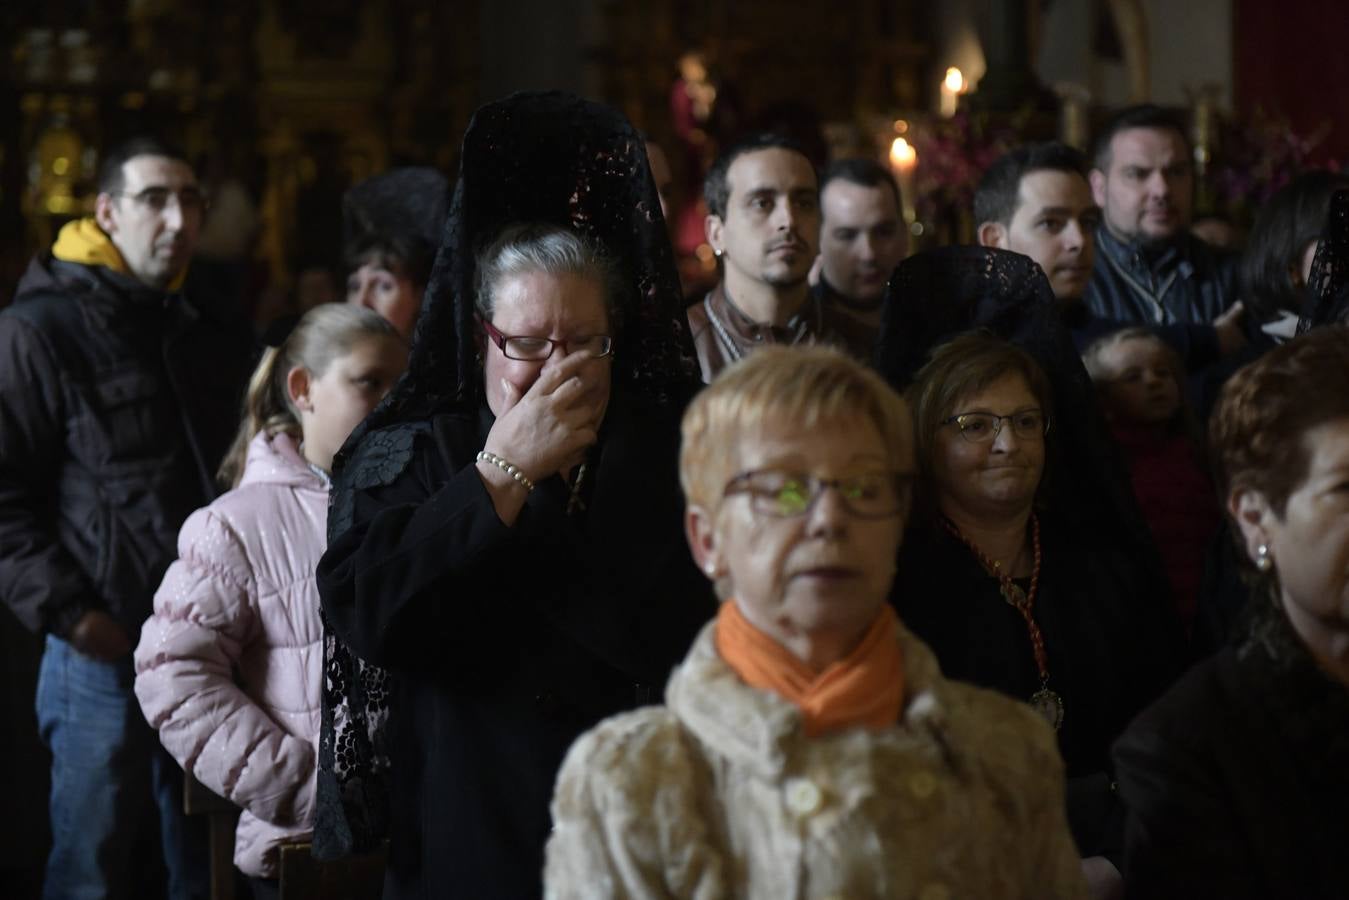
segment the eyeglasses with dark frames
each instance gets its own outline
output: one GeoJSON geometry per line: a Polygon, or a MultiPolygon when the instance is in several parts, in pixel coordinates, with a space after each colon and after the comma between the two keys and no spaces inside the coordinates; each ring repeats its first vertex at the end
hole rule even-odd
{"type": "Polygon", "coordinates": [[[990,413],[974,412],[957,414],[941,421],[942,426],[955,425],[966,440],[975,443],[987,443],[996,439],[1006,421],[1010,423],[1014,434],[1021,440],[1041,440],[1049,432],[1050,419],[1040,409],[1025,409],[1001,416],[990,413]]]}
{"type": "Polygon", "coordinates": [[[113,195],[127,198],[136,204],[157,213],[167,209],[171,200],[176,200],[180,210],[186,214],[205,212],[209,207],[209,200],[197,187],[185,187],[176,191],[160,186],[153,186],[134,193],[118,191],[113,195]]]}
{"type": "Polygon", "coordinates": [[[900,515],[907,509],[913,477],[892,471],[872,471],[831,479],[821,478],[803,473],[766,469],[740,473],[728,481],[723,491],[724,498],[743,493],[749,497],[752,510],[756,513],[775,518],[791,518],[807,514],[827,489],[834,489],[850,514],[861,519],[880,519],[900,515]]]}
{"type": "Polygon", "coordinates": [[[607,335],[595,335],[566,341],[530,336],[505,335],[482,316],[477,316],[478,320],[485,332],[507,358],[519,361],[543,361],[549,359],[556,348],[561,347],[564,355],[578,351],[584,352],[596,359],[607,357],[612,353],[612,338],[607,335]]]}

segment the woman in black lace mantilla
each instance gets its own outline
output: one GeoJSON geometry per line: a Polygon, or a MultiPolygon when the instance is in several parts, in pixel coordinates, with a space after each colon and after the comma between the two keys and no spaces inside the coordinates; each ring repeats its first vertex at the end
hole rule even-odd
{"type": "Polygon", "coordinates": [[[1332,196],[1325,226],[1315,251],[1307,283],[1302,315],[1298,325],[1298,334],[1303,334],[1313,328],[1328,324],[1349,322],[1349,190],[1339,190],[1332,196]]]}
{"type": "Polygon", "coordinates": [[[566,94],[520,94],[479,110],[465,137],[460,176],[416,331],[408,375],[347,443],[335,473],[329,549],[318,571],[328,635],[316,851],[332,857],[391,839],[385,897],[538,895],[553,779],[571,740],[607,715],[658,699],[666,678],[716,606],[684,546],[676,463],[679,415],[699,383],[669,245],[640,136],[618,113],[566,94]]]}
{"type": "MultiPolygon", "coordinates": [[[[934,649],[944,673],[1028,702],[1055,725],[1067,770],[1069,819],[1082,856],[1119,860],[1123,817],[1111,791],[1109,745],[1132,717],[1167,686],[1178,670],[1182,642],[1160,563],[1095,400],[1094,390],[1062,322],[1047,280],[1029,257],[989,248],[953,247],[917,255],[899,265],[886,291],[876,365],[897,386],[910,387],[920,468],[919,499],[901,551],[893,600],[902,620],[934,649]]],[[[1097,859],[1088,870],[1109,880],[1118,877],[1097,859]]]]}

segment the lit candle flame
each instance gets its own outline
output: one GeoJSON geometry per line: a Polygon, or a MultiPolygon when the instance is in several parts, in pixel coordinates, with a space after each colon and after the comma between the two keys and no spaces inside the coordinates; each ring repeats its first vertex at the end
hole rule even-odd
{"type": "Polygon", "coordinates": [[[946,72],[944,81],[944,85],[948,91],[954,94],[962,93],[965,88],[965,82],[962,74],[959,68],[955,67],[949,67],[946,72]]]}
{"type": "Polygon", "coordinates": [[[916,161],[916,151],[904,137],[896,137],[892,142],[889,154],[891,165],[897,169],[911,168],[916,161]]]}

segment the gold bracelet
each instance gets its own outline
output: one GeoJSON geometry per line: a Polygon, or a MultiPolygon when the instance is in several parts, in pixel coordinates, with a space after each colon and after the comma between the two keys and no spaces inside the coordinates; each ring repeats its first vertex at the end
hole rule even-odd
{"type": "Polygon", "coordinates": [[[535,488],[534,483],[516,466],[498,455],[483,450],[478,453],[476,459],[480,462],[486,462],[499,468],[506,473],[530,493],[535,488]]]}

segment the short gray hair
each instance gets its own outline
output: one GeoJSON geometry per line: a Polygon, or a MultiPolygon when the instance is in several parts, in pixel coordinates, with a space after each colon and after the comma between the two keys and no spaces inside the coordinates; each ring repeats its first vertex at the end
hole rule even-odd
{"type": "Polygon", "coordinates": [[[494,241],[478,254],[475,305],[477,312],[486,320],[491,321],[495,304],[494,291],[504,278],[525,273],[568,274],[595,278],[601,285],[611,332],[617,332],[621,322],[621,303],[624,287],[618,268],[612,256],[599,244],[568,229],[545,223],[509,225],[494,241]]]}

